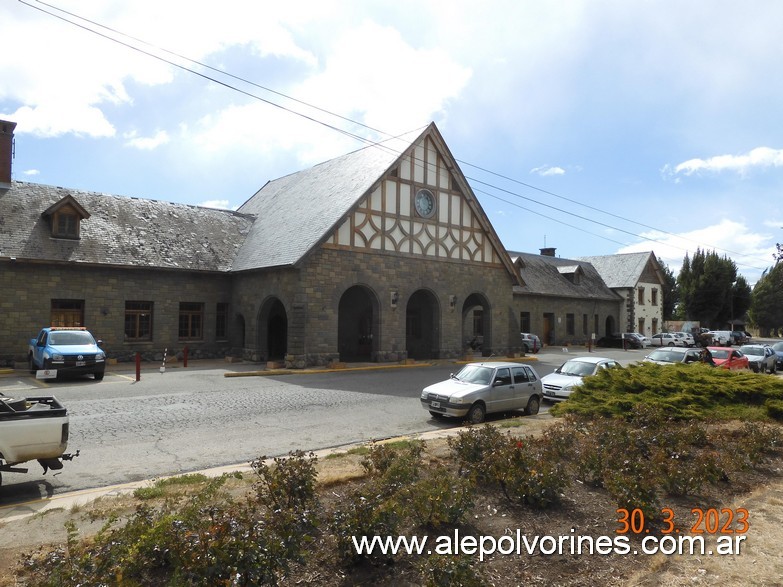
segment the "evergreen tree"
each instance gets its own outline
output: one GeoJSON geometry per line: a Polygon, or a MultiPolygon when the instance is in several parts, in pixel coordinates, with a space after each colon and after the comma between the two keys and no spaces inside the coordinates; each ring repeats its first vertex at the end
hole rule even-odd
{"type": "Polygon", "coordinates": [[[772,269],[763,273],[753,290],[749,314],[752,323],[757,326],[763,336],[768,336],[771,332],[777,335],[783,328],[783,263],[777,263],[772,269]]]}
{"type": "Polygon", "coordinates": [[[679,295],[677,287],[677,281],[675,276],[671,269],[658,257],[657,260],[662,269],[664,280],[662,288],[663,302],[663,320],[670,320],[674,318],[676,308],[679,301],[679,295]]]}

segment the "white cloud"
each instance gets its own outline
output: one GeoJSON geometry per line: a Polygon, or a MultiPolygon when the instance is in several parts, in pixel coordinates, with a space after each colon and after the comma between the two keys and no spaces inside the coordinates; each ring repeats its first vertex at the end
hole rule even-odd
{"type": "Polygon", "coordinates": [[[530,173],[539,175],[544,177],[551,176],[563,175],[567,172],[564,169],[558,166],[542,166],[531,169],[530,173]]]}
{"type": "Polygon", "coordinates": [[[679,272],[686,252],[691,259],[698,247],[703,251],[715,251],[721,256],[726,256],[737,264],[739,274],[744,276],[750,283],[755,283],[763,270],[773,264],[772,254],[775,250],[773,235],[757,233],[744,223],[723,218],[719,223],[689,231],[668,234],[656,231],[650,231],[640,235],[648,240],[624,247],[617,251],[618,254],[634,252],[652,251],[669,266],[676,276],[679,272]]]}
{"type": "Polygon", "coordinates": [[[231,206],[229,201],[224,199],[218,200],[207,200],[202,202],[198,204],[198,206],[215,209],[236,210],[239,206],[231,206]]]}
{"type": "Polygon", "coordinates": [[[125,145],[142,150],[153,150],[160,146],[169,142],[169,136],[167,132],[160,130],[152,137],[137,137],[135,132],[130,133],[126,133],[125,138],[127,139],[125,145]]]}
{"type": "Polygon", "coordinates": [[[21,173],[26,176],[35,176],[40,174],[40,171],[36,169],[28,169],[30,170],[25,170],[21,173]]]}
{"type": "Polygon", "coordinates": [[[737,155],[718,155],[706,159],[694,158],[678,164],[672,168],[668,165],[664,169],[664,173],[671,175],[681,174],[688,176],[701,172],[718,173],[722,171],[732,171],[744,175],[754,168],[783,167],[783,149],[774,149],[766,147],[758,147],[745,154],[737,155]]]}

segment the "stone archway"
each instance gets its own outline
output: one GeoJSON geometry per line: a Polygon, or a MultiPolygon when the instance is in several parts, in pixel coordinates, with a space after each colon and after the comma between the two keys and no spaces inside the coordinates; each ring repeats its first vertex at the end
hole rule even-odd
{"type": "Polygon", "coordinates": [[[464,301],[462,311],[462,336],[461,347],[470,349],[472,345],[475,351],[481,350],[483,356],[491,356],[492,340],[491,308],[487,297],[480,293],[472,293],[464,301]]]}
{"type": "Polygon", "coordinates": [[[342,362],[365,362],[374,361],[378,346],[379,324],[379,306],[377,297],[372,290],[365,286],[356,285],[347,289],[340,298],[338,309],[338,351],[342,362]]]}
{"type": "Polygon", "coordinates": [[[259,313],[258,326],[259,338],[258,345],[261,355],[269,361],[284,359],[287,353],[288,325],[287,313],[283,304],[277,297],[271,297],[264,302],[259,313]]]}
{"type": "Polygon", "coordinates": [[[421,288],[412,294],[406,306],[406,346],[408,358],[419,360],[438,358],[438,354],[440,335],[440,317],[438,300],[432,292],[421,288]]]}
{"type": "Polygon", "coordinates": [[[617,333],[615,326],[614,317],[610,315],[606,317],[605,324],[605,330],[604,335],[607,336],[617,333]]]}

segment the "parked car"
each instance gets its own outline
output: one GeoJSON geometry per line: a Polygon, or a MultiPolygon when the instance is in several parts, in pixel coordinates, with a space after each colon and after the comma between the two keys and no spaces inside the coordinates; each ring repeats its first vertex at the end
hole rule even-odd
{"type": "Polygon", "coordinates": [[[626,335],[616,334],[611,334],[600,338],[596,342],[596,347],[613,348],[630,348],[635,349],[642,348],[642,343],[637,338],[626,335]]]}
{"type": "Polygon", "coordinates": [[[474,425],[483,422],[486,414],[516,410],[523,410],[528,415],[533,415],[538,413],[542,396],[542,380],[531,366],[510,362],[479,362],[466,364],[456,375],[452,374],[449,379],[424,388],[420,396],[421,405],[434,417],[448,416],[465,419],[474,425]]]}
{"type": "Polygon", "coordinates": [[[738,350],[748,358],[749,364],[749,368],[755,372],[760,373],[768,372],[773,373],[777,373],[777,356],[774,350],[768,345],[755,344],[751,345],[744,345],[738,350]]]}
{"type": "Polygon", "coordinates": [[[521,333],[522,345],[524,349],[525,353],[538,353],[542,346],[541,340],[537,335],[529,333],[521,333]]]}
{"type": "Polygon", "coordinates": [[[775,343],[771,347],[776,354],[777,366],[778,369],[783,369],[783,341],[775,343]]]}
{"type": "Polygon", "coordinates": [[[583,378],[592,375],[603,369],[620,367],[619,363],[615,360],[603,357],[584,356],[570,359],[564,363],[552,373],[547,375],[542,379],[544,399],[553,402],[564,401],[570,396],[574,388],[582,383],[583,378]]]}
{"type": "Polygon", "coordinates": [[[671,333],[663,332],[655,334],[651,338],[652,346],[671,346],[669,347],[677,346],[681,347],[685,346],[685,341],[675,336],[671,333]]]}
{"type": "Polygon", "coordinates": [[[707,347],[711,354],[714,362],[717,367],[733,370],[749,369],[749,362],[747,357],[739,351],[730,347],[711,346],[707,347]]]}
{"type": "Polygon", "coordinates": [[[713,345],[722,347],[731,346],[733,341],[732,338],[731,331],[719,330],[708,331],[712,336],[713,345]]]}
{"type": "Polygon", "coordinates": [[[688,364],[698,362],[702,362],[702,350],[694,348],[672,347],[663,347],[654,350],[642,360],[646,362],[651,362],[659,364],[668,364],[683,363],[688,364]]]}
{"type": "Polygon", "coordinates": [[[646,348],[651,346],[652,342],[650,338],[645,336],[640,333],[625,333],[625,337],[632,337],[636,339],[640,342],[641,346],[640,348],[646,348]]]}
{"type": "Polygon", "coordinates": [[[105,353],[99,346],[103,341],[96,341],[90,332],[82,327],[45,327],[40,330],[37,336],[29,341],[28,350],[28,365],[31,373],[37,373],[40,369],[39,378],[56,378],[61,375],[72,375],[93,374],[95,380],[99,381],[104,378],[106,359],[105,353]]]}
{"type": "Polygon", "coordinates": [[[730,332],[732,339],[732,345],[740,346],[748,343],[749,339],[744,331],[735,330],[730,332]]]}
{"type": "Polygon", "coordinates": [[[691,347],[695,346],[696,342],[692,334],[685,332],[673,332],[672,334],[676,337],[681,339],[685,342],[684,346],[691,347]]]}

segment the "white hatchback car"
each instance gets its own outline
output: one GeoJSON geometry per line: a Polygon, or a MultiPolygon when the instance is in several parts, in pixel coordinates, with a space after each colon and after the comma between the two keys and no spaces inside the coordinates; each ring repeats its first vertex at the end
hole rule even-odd
{"type": "Polygon", "coordinates": [[[543,377],[542,382],[545,401],[557,402],[567,400],[575,387],[581,384],[584,377],[593,375],[602,369],[621,367],[620,363],[612,359],[603,357],[582,356],[570,359],[557,368],[554,372],[543,377]]]}
{"type": "Polygon", "coordinates": [[[652,342],[652,346],[676,346],[683,347],[687,345],[684,339],[676,337],[673,333],[662,332],[654,335],[651,338],[652,342]]]}
{"type": "Polygon", "coordinates": [[[467,363],[457,374],[452,374],[448,380],[433,384],[423,389],[420,396],[422,407],[430,412],[433,417],[451,416],[464,419],[473,424],[482,423],[486,414],[516,410],[523,410],[528,415],[538,414],[542,397],[542,384],[541,379],[532,367],[512,362],[467,363]]]}

